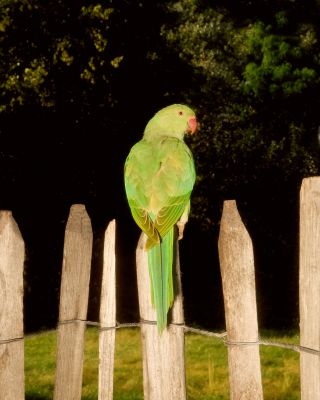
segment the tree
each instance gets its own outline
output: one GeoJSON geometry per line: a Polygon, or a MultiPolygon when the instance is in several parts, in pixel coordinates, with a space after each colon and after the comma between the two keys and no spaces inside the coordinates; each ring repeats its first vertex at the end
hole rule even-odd
{"type": "Polygon", "coordinates": [[[319,39],[318,27],[309,18],[310,12],[302,14],[293,22],[290,14],[298,17],[301,10],[295,10],[280,8],[274,4],[271,17],[269,2],[268,23],[257,19],[257,14],[251,14],[252,18],[235,16],[231,5],[226,2],[225,7],[189,0],[171,2],[170,10],[176,16],[172,25],[167,24],[163,30],[169,44],[175,47],[184,61],[192,64],[195,73],[194,83],[185,98],[197,105],[202,122],[201,135],[193,142],[199,173],[197,215],[209,214],[213,196],[224,196],[240,195],[241,189],[260,180],[263,174],[271,175],[277,170],[285,180],[317,173],[318,169],[316,136],[318,123],[317,111],[319,103],[319,39]]]}

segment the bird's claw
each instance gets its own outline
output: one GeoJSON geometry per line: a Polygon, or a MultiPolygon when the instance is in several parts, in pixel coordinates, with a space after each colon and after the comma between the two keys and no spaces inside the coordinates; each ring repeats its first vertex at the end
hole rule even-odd
{"type": "Polygon", "coordinates": [[[184,222],[179,221],[178,223],[177,221],[178,233],[178,240],[181,240],[183,237],[184,230],[185,224],[184,222]]]}

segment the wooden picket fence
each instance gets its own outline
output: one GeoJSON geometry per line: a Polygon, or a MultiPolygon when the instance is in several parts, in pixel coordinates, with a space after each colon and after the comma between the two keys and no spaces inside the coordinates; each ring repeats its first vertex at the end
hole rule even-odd
{"type": "MultiPolygon", "coordinates": [[[[253,248],[251,240],[238,212],[235,200],[224,202],[218,246],[224,296],[228,352],[230,395],[231,400],[254,400],[263,399],[258,332],[253,248]]],[[[84,344],[84,337],[86,326],[93,235],[90,220],[83,205],[72,205],[66,228],[61,283],[55,384],[53,400],[81,400],[84,344]]],[[[156,316],[151,304],[150,288],[146,253],[144,249],[145,238],[142,234],[137,248],[136,257],[143,359],[143,376],[144,398],[150,400],[178,400],[186,399],[184,340],[185,333],[178,244],[176,248],[175,290],[177,294],[171,315],[171,324],[160,337],[154,323],[156,316]]],[[[301,400],[320,400],[320,199],[320,177],[303,179],[300,195],[300,312],[301,400]]],[[[24,244],[18,227],[9,211],[0,211],[0,400],[24,400],[23,276],[24,244]]],[[[100,309],[99,358],[99,400],[113,399],[113,378],[116,326],[115,221],[111,221],[105,233],[102,284],[100,309]]]]}

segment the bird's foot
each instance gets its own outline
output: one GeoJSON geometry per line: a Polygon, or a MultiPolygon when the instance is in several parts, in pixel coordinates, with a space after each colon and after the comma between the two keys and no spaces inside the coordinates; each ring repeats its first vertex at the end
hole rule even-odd
{"type": "Polygon", "coordinates": [[[181,240],[183,237],[184,230],[185,224],[185,222],[179,221],[177,222],[178,232],[178,240],[181,240]]]}

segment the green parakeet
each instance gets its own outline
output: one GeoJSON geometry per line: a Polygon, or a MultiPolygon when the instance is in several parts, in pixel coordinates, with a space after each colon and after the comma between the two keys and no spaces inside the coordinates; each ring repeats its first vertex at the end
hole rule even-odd
{"type": "Polygon", "coordinates": [[[148,265],[152,291],[152,301],[156,310],[158,327],[160,334],[167,325],[167,313],[174,300],[173,279],[172,273],[174,250],[174,228],[177,223],[179,234],[179,239],[182,238],[184,226],[187,221],[190,208],[190,197],[195,181],[195,170],[193,158],[190,150],[184,142],[184,135],[189,132],[195,133],[197,126],[195,114],[190,108],[184,105],[175,104],[159,110],[147,124],[142,139],[133,146],[125,162],[125,190],[133,218],[137,224],[147,236],[146,247],[148,254],[148,265]]]}

